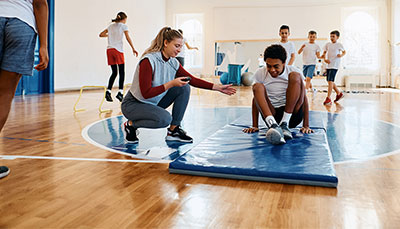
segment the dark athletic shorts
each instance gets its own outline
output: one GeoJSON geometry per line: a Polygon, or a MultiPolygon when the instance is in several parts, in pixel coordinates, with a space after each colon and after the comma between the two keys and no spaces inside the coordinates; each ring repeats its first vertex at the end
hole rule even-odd
{"type": "MultiPolygon", "coordinates": [[[[303,120],[304,114],[303,107],[303,105],[297,113],[293,113],[289,121],[289,128],[294,128],[300,124],[303,120]]],[[[281,123],[280,122],[282,119],[284,113],[285,107],[286,106],[280,106],[282,107],[275,108],[275,113],[274,117],[277,123],[281,123]]]]}

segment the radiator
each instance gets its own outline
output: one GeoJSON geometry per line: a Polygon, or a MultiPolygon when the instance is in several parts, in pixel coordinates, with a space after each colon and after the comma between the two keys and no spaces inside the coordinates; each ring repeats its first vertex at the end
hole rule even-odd
{"type": "Polygon", "coordinates": [[[376,87],[375,80],[375,76],[373,75],[347,75],[343,77],[345,78],[345,84],[346,90],[350,90],[352,88],[363,88],[361,87],[368,88],[374,88],[376,87]]]}

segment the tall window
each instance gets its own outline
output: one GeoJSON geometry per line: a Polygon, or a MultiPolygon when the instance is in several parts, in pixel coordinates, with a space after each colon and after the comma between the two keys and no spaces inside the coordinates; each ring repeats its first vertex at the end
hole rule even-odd
{"type": "Polygon", "coordinates": [[[344,23],[343,40],[344,47],[347,53],[344,59],[344,66],[349,69],[356,69],[369,72],[378,70],[380,63],[378,53],[378,26],[376,20],[369,11],[374,11],[365,9],[367,10],[352,10],[345,19],[344,23]]]}
{"type": "Polygon", "coordinates": [[[394,67],[400,68],[400,0],[396,0],[392,2],[392,10],[393,16],[392,23],[393,23],[392,27],[393,31],[392,30],[393,36],[394,46],[392,51],[393,53],[393,63],[394,67]]]}
{"type": "Polygon", "coordinates": [[[195,69],[199,69],[203,68],[203,55],[204,51],[203,44],[203,14],[176,14],[175,21],[175,28],[183,30],[183,35],[187,42],[191,47],[196,47],[200,50],[189,50],[185,47],[186,48],[185,57],[185,68],[190,69],[188,68],[195,69]]]}

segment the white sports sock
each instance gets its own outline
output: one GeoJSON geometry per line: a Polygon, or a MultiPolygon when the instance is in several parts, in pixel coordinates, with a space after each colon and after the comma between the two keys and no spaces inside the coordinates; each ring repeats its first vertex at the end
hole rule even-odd
{"type": "Polygon", "coordinates": [[[269,129],[273,124],[277,124],[277,123],[275,119],[271,114],[269,117],[268,115],[265,119],[265,121],[269,129]]]}
{"type": "Polygon", "coordinates": [[[120,88],[118,92],[122,94],[123,94],[123,90],[121,89],[120,88]]]}
{"type": "Polygon", "coordinates": [[[107,92],[111,93],[111,90],[109,89],[107,89],[107,92]]]}
{"type": "Polygon", "coordinates": [[[284,112],[282,119],[280,123],[281,125],[282,123],[283,122],[289,123],[289,121],[292,115],[291,113],[284,112]]]}

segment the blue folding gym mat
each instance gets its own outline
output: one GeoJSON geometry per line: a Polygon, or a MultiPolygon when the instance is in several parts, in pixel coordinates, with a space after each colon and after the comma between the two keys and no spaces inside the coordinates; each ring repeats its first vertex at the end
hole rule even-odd
{"type": "MultiPolygon", "coordinates": [[[[272,182],[330,187],[336,187],[338,182],[333,165],[332,157],[327,140],[325,129],[321,126],[314,126],[314,133],[310,134],[301,134],[298,129],[292,129],[294,138],[283,145],[272,145],[266,141],[265,134],[265,130],[251,134],[246,134],[242,132],[243,126],[241,125],[244,121],[248,124],[248,116],[244,115],[234,122],[225,126],[221,129],[200,143],[188,152],[169,164],[169,169],[170,173],[174,173],[205,176],[248,180],[272,182]]],[[[318,121],[318,114],[317,112],[311,120],[318,125],[323,123],[318,121]]]]}

